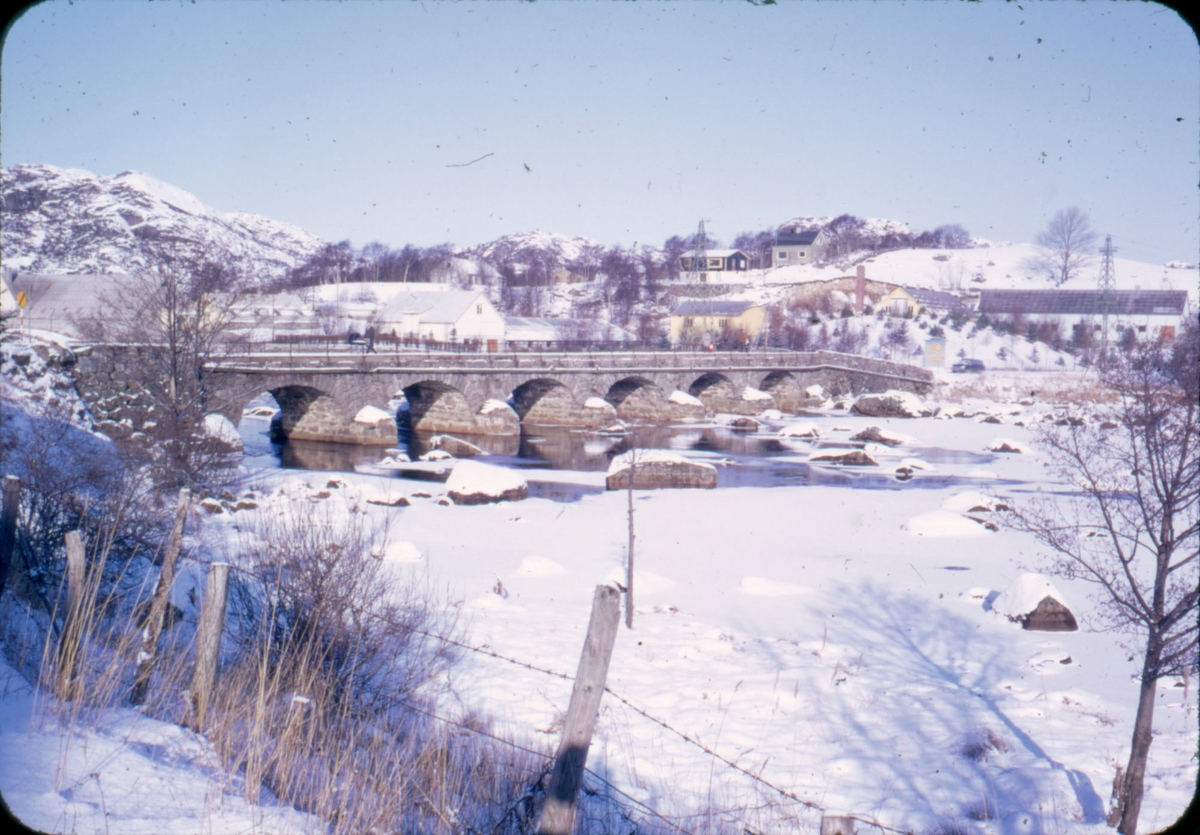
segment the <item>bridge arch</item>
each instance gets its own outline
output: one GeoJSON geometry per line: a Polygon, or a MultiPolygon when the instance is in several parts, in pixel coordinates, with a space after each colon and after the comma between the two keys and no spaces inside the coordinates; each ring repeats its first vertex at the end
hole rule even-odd
{"type": "Polygon", "coordinates": [[[669,420],[671,415],[670,405],[660,386],[654,382],[642,376],[632,376],[617,380],[609,389],[604,398],[615,408],[619,417],[626,419],[635,419],[659,421],[669,420]]]}
{"type": "Polygon", "coordinates": [[[410,428],[415,431],[430,431],[454,433],[474,433],[476,429],[475,417],[466,396],[457,388],[445,382],[434,380],[423,380],[404,387],[402,391],[408,403],[407,420],[410,428]]]}
{"type": "Polygon", "coordinates": [[[560,425],[571,425],[581,422],[581,411],[574,395],[567,386],[558,380],[550,378],[535,378],[526,381],[512,390],[512,406],[522,423],[560,425]]]}
{"type": "Polygon", "coordinates": [[[776,370],[767,374],[758,386],[760,390],[772,395],[779,410],[786,412],[796,413],[802,408],[806,396],[794,374],[788,371],[776,370]]]}
{"type": "Polygon", "coordinates": [[[319,441],[373,445],[395,444],[397,435],[395,423],[388,417],[370,425],[357,422],[354,415],[340,402],[327,392],[309,385],[299,384],[283,384],[267,390],[279,406],[278,420],[272,423],[272,433],[282,440],[307,441],[319,441]]]}

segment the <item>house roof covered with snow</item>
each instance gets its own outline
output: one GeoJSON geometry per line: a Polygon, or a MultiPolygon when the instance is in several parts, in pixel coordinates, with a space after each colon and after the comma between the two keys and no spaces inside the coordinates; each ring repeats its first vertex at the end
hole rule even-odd
{"type": "MultiPolygon", "coordinates": [[[[1034,314],[1103,315],[1105,307],[1104,293],[1099,290],[988,290],[981,290],[978,312],[992,314],[1034,314]]],[[[1107,312],[1114,315],[1182,315],[1187,303],[1187,291],[1165,290],[1112,290],[1107,312]]]]}
{"type": "Polygon", "coordinates": [[[455,323],[475,304],[482,298],[487,302],[485,294],[481,291],[449,290],[437,293],[401,293],[392,298],[377,316],[377,321],[398,321],[406,315],[418,315],[423,323],[455,323]]]}
{"type": "Polygon", "coordinates": [[[734,317],[741,315],[751,308],[757,306],[756,302],[749,300],[729,300],[691,299],[682,302],[672,311],[671,316],[711,316],[734,317]]]}

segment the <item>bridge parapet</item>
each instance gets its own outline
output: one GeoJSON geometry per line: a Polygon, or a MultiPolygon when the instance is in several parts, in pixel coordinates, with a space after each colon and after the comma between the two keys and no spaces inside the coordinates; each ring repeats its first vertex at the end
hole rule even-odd
{"type": "MultiPolygon", "coordinates": [[[[339,433],[325,424],[345,422],[347,443],[365,443],[364,430],[349,423],[363,405],[384,406],[397,392],[406,392],[415,415],[424,417],[431,431],[518,432],[517,416],[589,425],[608,419],[593,399],[605,400],[620,418],[669,421],[683,416],[683,410],[668,399],[676,389],[700,398],[709,411],[744,411],[752,414],[770,407],[792,412],[814,403],[804,392],[815,383],[834,396],[891,389],[928,393],[934,378],[929,370],[901,363],[840,353],[778,351],[720,352],[643,351],[591,353],[456,353],[404,352],[384,354],[249,352],[220,358],[206,366],[210,381],[208,411],[220,411],[236,422],[249,399],[270,391],[286,412],[284,426],[304,427],[323,416],[320,430],[332,441],[339,433]],[[517,413],[498,421],[489,400],[508,400],[521,389],[517,413]],[[746,387],[766,391],[770,398],[741,396],[746,387]],[[413,397],[430,399],[428,403],[413,403],[413,397]],[[306,423],[302,412],[313,411],[306,423]]],[[[75,371],[80,391],[89,403],[112,402],[113,395],[129,388],[129,365],[145,363],[147,346],[94,346],[75,371]]]]}

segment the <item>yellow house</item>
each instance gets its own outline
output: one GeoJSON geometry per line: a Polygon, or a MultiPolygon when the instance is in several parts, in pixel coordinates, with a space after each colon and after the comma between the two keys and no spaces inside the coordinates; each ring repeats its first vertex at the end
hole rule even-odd
{"type": "Polygon", "coordinates": [[[710,343],[726,347],[749,344],[755,341],[761,332],[765,316],[763,308],[755,302],[700,299],[683,301],[671,314],[670,327],[670,338],[673,345],[696,345],[705,346],[710,343]]]}

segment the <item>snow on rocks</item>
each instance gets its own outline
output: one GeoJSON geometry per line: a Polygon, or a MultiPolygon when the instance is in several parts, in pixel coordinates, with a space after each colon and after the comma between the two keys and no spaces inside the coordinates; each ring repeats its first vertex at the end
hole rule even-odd
{"type": "Polygon", "coordinates": [[[446,484],[447,494],[454,503],[460,505],[471,505],[505,501],[519,501],[528,497],[528,487],[525,481],[514,471],[469,460],[457,462],[446,484]]]}
{"type": "Polygon", "coordinates": [[[878,461],[865,451],[860,449],[828,449],[813,453],[808,460],[815,463],[826,463],[847,466],[879,466],[878,461]]]}
{"type": "Polygon", "coordinates": [[[584,409],[603,411],[611,414],[615,416],[616,412],[615,408],[608,401],[601,397],[595,396],[591,396],[586,399],[583,405],[584,409]]]}
{"type": "Polygon", "coordinates": [[[704,403],[698,398],[679,390],[675,390],[669,395],[668,400],[670,403],[681,406],[695,407],[704,410],[704,403]]]}
{"type": "Polygon", "coordinates": [[[907,443],[911,444],[914,440],[912,437],[875,426],[870,426],[849,438],[853,441],[865,441],[877,443],[887,446],[896,446],[907,443]]]}
{"type": "Polygon", "coordinates": [[[749,386],[746,386],[743,391],[741,397],[743,401],[765,403],[769,401],[773,403],[774,399],[771,394],[749,386]]]}
{"type": "Polygon", "coordinates": [[[886,417],[909,418],[928,416],[932,414],[932,410],[914,393],[895,390],[890,390],[883,393],[868,393],[860,396],[851,407],[852,413],[873,417],[886,417]]]}
{"type": "Polygon", "coordinates": [[[808,422],[789,424],[778,431],[777,436],[781,438],[819,438],[821,434],[820,428],[816,423],[808,422]]]}
{"type": "Polygon", "coordinates": [[[204,429],[206,436],[228,451],[241,451],[243,447],[242,439],[237,429],[231,421],[223,415],[218,413],[204,415],[204,429]]]}
{"type": "Polygon", "coordinates": [[[1006,617],[1011,621],[1020,623],[1024,629],[1035,631],[1076,631],[1078,627],[1075,617],[1059,590],[1042,574],[1026,573],[1021,575],[992,602],[991,610],[1006,617]]]}
{"type": "Polygon", "coordinates": [[[714,489],[717,485],[717,470],[713,465],[692,460],[676,453],[664,450],[639,450],[625,452],[613,458],[606,476],[606,487],[609,491],[629,488],[629,473],[632,465],[634,471],[633,482],[634,489],[687,488],[714,489]]]}
{"type": "Polygon", "coordinates": [[[383,421],[391,421],[392,417],[384,410],[371,405],[367,405],[360,409],[354,416],[354,422],[366,425],[374,426],[383,421]]]}
{"type": "Polygon", "coordinates": [[[1001,510],[1007,510],[1009,507],[996,498],[977,491],[965,491],[950,497],[943,504],[943,508],[955,512],[963,513],[986,512],[1001,510]]]}
{"type": "Polygon", "coordinates": [[[957,513],[942,508],[913,517],[904,526],[911,535],[935,538],[940,537],[965,537],[986,536],[988,532],[986,528],[977,522],[957,513]]]}
{"type": "Polygon", "coordinates": [[[986,448],[990,451],[1000,453],[1029,454],[1029,448],[1020,442],[1014,440],[1002,438],[996,438],[988,444],[986,448]]]}
{"type": "Polygon", "coordinates": [[[444,449],[435,448],[419,456],[419,460],[429,462],[451,460],[456,457],[444,449]]]}
{"type": "Polygon", "coordinates": [[[421,562],[423,558],[421,551],[413,543],[406,541],[395,541],[384,543],[378,543],[372,546],[371,555],[387,564],[408,564],[421,562]]]}

